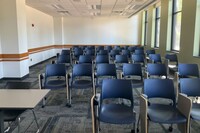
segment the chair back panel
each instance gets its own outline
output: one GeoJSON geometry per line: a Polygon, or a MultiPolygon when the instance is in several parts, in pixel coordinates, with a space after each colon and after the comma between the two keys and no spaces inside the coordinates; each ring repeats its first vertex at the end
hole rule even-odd
{"type": "Polygon", "coordinates": [[[97,76],[112,76],[117,77],[116,72],[116,68],[115,64],[98,64],[97,67],[97,76]]]}
{"type": "Polygon", "coordinates": [[[55,76],[64,76],[65,78],[66,74],[66,68],[64,64],[48,64],[46,67],[45,77],[48,78],[46,77],[55,76]]]}
{"type": "Polygon", "coordinates": [[[97,55],[96,58],[96,64],[103,63],[109,63],[109,60],[108,55],[97,55]]]}
{"type": "Polygon", "coordinates": [[[86,63],[92,63],[92,56],[90,55],[80,55],[79,58],[79,64],[86,63]]]}
{"type": "Polygon", "coordinates": [[[149,54],[150,61],[151,60],[155,62],[153,63],[157,63],[160,62],[161,64],[162,60],[161,62],[161,58],[160,54],[149,54]]]}
{"type": "Polygon", "coordinates": [[[174,85],[172,80],[170,79],[145,79],[144,82],[144,94],[148,96],[148,98],[165,98],[170,99],[174,102],[172,103],[176,103],[176,102],[175,98],[176,100],[174,85]]]}
{"type": "Polygon", "coordinates": [[[92,76],[92,71],[93,73],[92,68],[92,64],[75,64],[73,67],[73,68],[72,72],[73,70],[72,75],[73,77],[80,76],[92,76]]]}
{"type": "Polygon", "coordinates": [[[70,63],[71,62],[70,59],[70,55],[62,54],[58,56],[57,62],[58,64],[61,63],[70,63]]]}
{"type": "Polygon", "coordinates": [[[70,50],[62,50],[61,53],[61,55],[70,55],[70,50]]]}
{"type": "Polygon", "coordinates": [[[116,63],[128,63],[128,59],[127,55],[116,55],[115,58],[116,63]]]}
{"type": "Polygon", "coordinates": [[[114,98],[122,98],[127,99],[131,101],[133,101],[133,97],[131,81],[127,80],[119,79],[104,79],[103,81],[101,95],[101,101],[102,103],[103,99],[114,98]]]}
{"type": "Polygon", "coordinates": [[[183,76],[183,77],[186,76],[194,76],[199,78],[199,72],[198,65],[196,64],[179,64],[178,66],[178,70],[180,77],[183,76]]]}
{"type": "Polygon", "coordinates": [[[123,72],[124,76],[135,75],[143,77],[142,76],[142,68],[141,64],[131,64],[125,63],[127,64],[123,64],[123,72]]]}
{"type": "Polygon", "coordinates": [[[167,76],[167,70],[165,64],[149,64],[151,63],[147,64],[147,71],[149,75],[166,76],[167,76]]]}
{"type": "Polygon", "coordinates": [[[177,62],[178,64],[178,59],[176,54],[166,54],[165,57],[167,59],[171,62],[177,62]]]}
{"type": "Polygon", "coordinates": [[[200,96],[200,79],[198,78],[183,78],[181,79],[180,80],[180,89],[181,93],[183,93],[187,95],[188,96],[195,96],[193,97],[198,96],[200,96]]]}
{"type": "Polygon", "coordinates": [[[139,62],[144,63],[144,55],[140,54],[132,54],[132,60],[135,62],[139,62]]]}

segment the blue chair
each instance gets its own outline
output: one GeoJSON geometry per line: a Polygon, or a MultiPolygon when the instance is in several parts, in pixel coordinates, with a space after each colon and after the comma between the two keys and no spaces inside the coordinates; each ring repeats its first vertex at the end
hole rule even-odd
{"type": "Polygon", "coordinates": [[[101,50],[104,50],[104,46],[98,46],[96,49],[97,53],[101,50]]]}
{"type": "Polygon", "coordinates": [[[87,89],[91,88],[93,89],[93,93],[95,94],[94,79],[93,67],[92,64],[75,64],[73,67],[72,71],[70,87],[69,88],[69,101],[67,105],[67,106],[71,107],[71,93],[72,89],[87,89]]]}
{"type": "Polygon", "coordinates": [[[134,111],[134,108],[133,95],[131,83],[129,80],[117,79],[107,79],[103,80],[102,90],[101,92],[100,99],[98,102],[94,95],[93,98],[92,96],[91,103],[92,118],[93,128],[93,133],[97,133],[100,128],[100,122],[115,124],[133,124],[134,128],[133,126],[132,132],[136,131],[135,130],[136,114],[134,111]],[[105,100],[109,100],[111,98],[114,100],[125,99],[131,102],[129,103],[131,104],[120,104],[116,102],[113,102],[105,103],[105,100]],[[95,110],[95,105],[96,105],[98,104],[97,110],[95,110]],[[97,120],[97,116],[94,114],[98,114],[98,118],[97,120]]]}
{"type": "Polygon", "coordinates": [[[121,78],[122,77],[124,79],[130,80],[132,84],[132,87],[135,88],[143,88],[143,79],[142,68],[141,64],[129,64],[125,63],[127,64],[123,64],[123,69],[121,78]]]}
{"type": "Polygon", "coordinates": [[[122,70],[124,62],[125,63],[129,63],[127,55],[117,55],[116,54],[114,63],[116,64],[116,68],[119,70],[122,70]]]}
{"type": "Polygon", "coordinates": [[[105,46],[105,51],[106,49],[109,53],[112,49],[112,46],[105,46]]]}
{"type": "Polygon", "coordinates": [[[59,64],[65,64],[67,70],[71,67],[72,63],[71,64],[72,60],[71,62],[71,56],[69,55],[62,54],[58,56],[56,62],[54,63],[59,64]]]}
{"type": "Polygon", "coordinates": [[[144,52],[144,50],[142,49],[136,49],[134,53],[135,54],[140,54],[145,55],[144,52]]]}
{"type": "Polygon", "coordinates": [[[108,55],[97,55],[95,61],[96,65],[102,63],[108,63],[109,65],[109,59],[108,55]]]}
{"type": "Polygon", "coordinates": [[[132,63],[140,63],[144,68],[146,63],[145,60],[145,56],[141,54],[132,54],[131,59],[132,59],[132,63]]]}
{"type": "Polygon", "coordinates": [[[146,59],[149,60],[149,55],[151,54],[155,54],[155,52],[156,54],[155,49],[150,49],[146,50],[146,59]]]}
{"type": "Polygon", "coordinates": [[[180,90],[178,89],[180,89],[179,86],[179,80],[182,78],[200,78],[199,75],[199,69],[197,64],[178,64],[178,72],[175,73],[176,85],[177,91],[176,89],[177,96],[180,90]]]}
{"type": "Polygon", "coordinates": [[[118,50],[114,50],[114,49],[110,51],[109,56],[110,54],[110,59],[113,61],[114,60],[116,55],[120,55],[120,51],[118,50]]]}
{"type": "Polygon", "coordinates": [[[182,78],[184,79],[180,79],[180,92],[188,96],[189,97],[194,97],[193,100],[192,108],[191,111],[190,115],[191,119],[195,120],[200,121],[200,105],[198,99],[199,96],[200,98],[200,79],[198,78],[182,78]]]}
{"type": "Polygon", "coordinates": [[[162,63],[161,57],[160,54],[149,54],[149,59],[151,62],[152,63],[162,63]]]}
{"type": "Polygon", "coordinates": [[[130,46],[129,48],[128,46],[128,50],[133,54],[135,52],[136,48],[136,46],[130,46]]]}
{"type": "Polygon", "coordinates": [[[165,61],[167,68],[168,66],[169,71],[172,71],[174,73],[178,71],[178,59],[177,54],[166,54],[165,57],[165,61]]]}
{"type": "MultiPolygon", "coordinates": [[[[46,67],[45,73],[43,74],[39,74],[39,88],[42,89],[49,89],[54,90],[66,88],[67,99],[69,99],[69,95],[68,88],[69,84],[68,83],[68,74],[66,70],[66,68],[64,64],[48,64],[46,67]]],[[[44,107],[45,103],[46,98],[44,98],[43,101],[43,105],[44,107]]]]}
{"type": "Polygon", "coordinates": [[[131,57],[131,53],[128,49],[124,49],[123,51],[122,49],[122,55],[126,55],[129,59],[131,57]]]}
{"type": "MultiPolygon", "coordinates": [[[[149,121],[156,122],[154,123],[169,124],[178,124],[179,130],[183,133],[189,133],[190,112],[192,104],[190,99],[188,98],[184,95],[179,93],[178,102],[176,105],[176,98],[173,81],[170,79],[145,79],[144,82],[144,94],[140,96],[140,108],[141,128],[141,132],[143,133],[147,133],[148,131],[148,125],[149,121]],[[156,99],[154,98],[166,99],[170,100],[171,104],[168,103],[170,102],[156,103],[148,100],[151,99],[156,99]]],[[[169,127],[169,131],[172,131],[173,127],[169,127]]]]}
{"type": "Polygon", "coordinates": [[[158,78],[156,77],[161,78],[163,76],[165,76],[165,78],[168,78],[167,72],[167,68],[166,68],[165,64],[154,64],[148,63],[147,66],[147,72],[144,73],[146,74],[145,77],[148,78],[154,77],[155,79],[155,77],[158,78]]]}
{"type": "Polygon", "coordinates": [[[102,83],[103,79],[112,78],[118,79],[117,78],[116,68],[115,64],[107,64],[103,63],[105,64],[98,64],[97,67],[96,76],[95,74],[96,79],[96,83],[95,90],[96,88],[100,88],[102,87],[102,83]]]}
{"type": "Polygon", "coordinates": [[[97,55],[108,55],[108,51],[106,50],[101,50],[97,52],[97,55]]]}
{"type": "Polygon", "coordinates": [[[70,55],[71,53],[71,51],[66,49],[64,49],[61,51],[61,55],[70,55]]]}
{"type": "Polygon", "coordinates": [[[88,49],[85,51],[85,55],[89,55],[93,57],[95,56],[95,49],[88,49]]]}
{"type": "Polygon", "coordinates": [[[78,48],[80,47],[74,49],[73,58],[74,63],[78,60],[80,55],[83,55],[83,52],[82,48],[78,48]]]}
{"type": "Polygon", "coordinates": [[[90,55],[80,55],[79,57],[78,64],[84,64],[82,63],[87,64],[88,63],[89,64],[93,64],[92,56],[90,55]]]}

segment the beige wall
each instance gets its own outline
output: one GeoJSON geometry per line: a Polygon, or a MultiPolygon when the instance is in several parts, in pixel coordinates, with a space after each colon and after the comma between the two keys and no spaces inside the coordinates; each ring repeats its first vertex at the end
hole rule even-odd
{"type": "MultiPolygon", "coordinates": [[[[193,1],[187,0],[183,0],[182,15],[181,35],[180,46],[180,51],[176,54],[178,54],[178,58],[180,63],[195,63],[200,64],[200,58],[198,57],[194,57],[193,54],[193,49],[195,37],[195,29],[198,27],[194,24],[196,24],[196,14],[197,0],[191,0],[193,1]]],[[[170,43],[171,35],[171,28],[170,30],[171,25],[171,21],[170,16],[171,18],[171,12],[170,14],[169,10],[171,7],[168,3],[172,1],[170,0],[162,0],[161,3],[161,13],[160,26],[161,24],[160,31],[160,45],[158,49],[156,49],[156,52],[161,54],[164,57],[166,53],[168,53],[171,51],[167,50],[171,42],[170,43]]],[[[152,32],[150,31],[148,31],[148,42],[148,46],[144,47],[147,49],[151,48],[149,43],[151,43],[151,39],[149,36],[151,36],[152,32]]],[[[152,6],[148,8],[149,16],[150,17],[152,14],[153,9],[152,11],[153,6],[152,6]]],[[[152,30],[152,26],[153,25],[149,24],[148,25],[149,30],[152,30]]],[[[151,18],[149,18],[148,17],[148,21],[152,22],[151,18]]]]}
{"type": "Polygon", "coordinates": [[[28,49],[33,48],[41,47],[44,46],[53,45],[54,43],[54,32],[53,17],[35,9],[28,6],[26,6],[27,24],[27,33],[28,45],[28,49]],[[34,27],[32,27],[32,24],[34,24],[34,27]]]}
{"type": "Polygon", "coordinates": [[[136,15],[130,18],[117,18],[109,17],[89,18],[64,18],[63,21],[63,29],[64,43],[67,44],[137,44],[135,45],[140,44],[140,33],[139,29],[141,24],[140,17],[139,15],[136,15]]]}

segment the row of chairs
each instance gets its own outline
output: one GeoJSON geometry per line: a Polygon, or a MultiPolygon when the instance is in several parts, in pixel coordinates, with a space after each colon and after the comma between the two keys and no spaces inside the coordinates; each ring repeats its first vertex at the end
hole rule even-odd
{"type": "MultiPolygon", "coordinates": [[[[155,65],[155,66],[158,65],[163,66],[165,67],[165,69],[162,70],[166,70],[166,68],[165,66],[166,65],[160,64],[147,64],[147,70],[148,71],[149,69],[148,68],[151,68],[148,66],[155,65]]],[[[94,70],[92,65],[91,64],[92,74],[93,74],[92,78],[94,79],[95,78],[94,71],[92,70],[94,70]]],[[[69,77],[66,78],[73,77],[73,70],[76,65],[79,66],[77,65],[81,65],[81,64],[76,64],[75,66],[74,64],[72,71],[72,75],[69,76],[68,74],[69,77]]],[[[82,84],[82,85],[79,86],[82,87],[83,87],[83,84],[82,83],[86,81],[81,81],[81,83],[78,79],[77,84],[78,82],[82,84]]],[[[123,74],[127,72],[122,71],[124,72],[122,73],[121,77],[125,77],[126,75],[123,74]]],[[[93,85],[97,84],[93,82],[92,88],[97,88],[93,85]]],[[[96,90],[94,90],[94,97],[96,97],[96,90]]],[[[133,65],[133,64],[126,64],[122,66],[125,67],[127,65],[133,65]]],[[[114,64],[106,64],[109,65],[114,65],[113,69],[114,68],[116,68],[114,64]]],[[[154,71],[158,69],[156,68],[153,72],[157,73],[157,71],[154,71]]],[[[151,73],[149,72],[146,74],[149,75],[151,75],[151,73]]],[[[84,69],[81,70],[86,70],[88,67],[84,69]]],[[[139,71],[134,69],[132,70],[135,70],[137,72],[139,71]]],[[[165,71],[166,77],[167,79],[167,75],[165,71]]],[[[130,78],[130,76],[127,76],[127,78],[130,78]]],[[[106,65],[104,64],[98,64],[101,65],[106,65]]],[[[68,93],[67,95],[68,97],[69,92],[66,93],[68,93]]],[[[122,69],[125,70],[129,70],[127,69],[122,69]]],[[[83,64],[82,65],[86,65],[87,64],[83,64]]],[[[98,72],[98,68],[97,66],[97,70],[98,72]]],[[[66,82],[69,84],[67,80],[66,82]]],[[[98,76],[95,77],[98,78],[98,76]]],[[[134,64],[134,66],[135,65],[137,64],[134,64]]],[[[160,76],[162,75],[157,75],[160,76]]],[[[69,90],[71,89],[66,89],[69,90]]],[[[146,76],[148,77],[150,76],[146,76]]],[[[88,82],[87,80],[86,82],[88,82]]],[[[102,84],[101,86],[103,86],[102,84]]],[[[87,86],[86,88],[88,88],[87,86]]],[[[71,103],[70,104],[71,106],[71,103]]]]}
{"type": "MultiPolygon", "coordinates": [[[[191,96],[195,97],[200,95],[200,88],[199,90],[200,83],[200,79],[185,78],[180,80],[181,87],[181,93],[179,93],[178,99],[176,103],[176,98],[174,85],[172,79],[144,79],[144,91],[140,98],[140,111],[141,133],[147,133],[148,131],[149,120],[156,123],[169,124],[178,124],[178,127],[181,132],[190,133],[190,119],[200,120],[200,116],[199,113],[200,109],[200,105],[196,103],[192,103],[192,100],[187,96],[191,96]],[[148,99],[155,99],[153,98],[169,99],[171,103],[154,103],[148,99]]],[[[93,133],[99,132],[100,128],[100,121],[103,122],[115,124],[129,124],[133,123],[133,128],[132,132],[135,132],[136,114],[134,110],[134,101],[131,83],[129,80],[119,79],[104,79],[101,93],[99,101],[94,94],[91,100],[91,106],[93,125],[93,133]],[[119,102],[114,103],[112,102],[103,102],[106,100],[111,98],[114,99],[125,99],[130,101],[129,104],[122,104],[119,102]]]]}

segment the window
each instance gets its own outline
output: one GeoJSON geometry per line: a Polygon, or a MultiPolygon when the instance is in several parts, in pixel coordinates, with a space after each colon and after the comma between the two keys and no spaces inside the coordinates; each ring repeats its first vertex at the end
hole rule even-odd
{"type": "Polygon", "coordinates": [[[155,24],[155,47],[158,48],[159,47],[159,43],[160,31],[160,10],[161,12],[160,7],[157,7],[155,11],[156,11],[155,24]]]}
{"type": "Polygon", "coordinates": [[[145,20],[144,24],[145,22],[144,27],[144,44],[146,47],[147,43],[147,35],[148,21],[148,14],[146,10],[145,12],[145,20]]]}
{"type": "Polygon", "coordinates": [[[180,41],[181,25],[181,16],[182,4],[182,0],[173,0],[173,4],[172,2],[173,6],[172,13],[172,31],[171,46],[171,50],[174,51],[179,51],[180,49],[180,41]]]}

